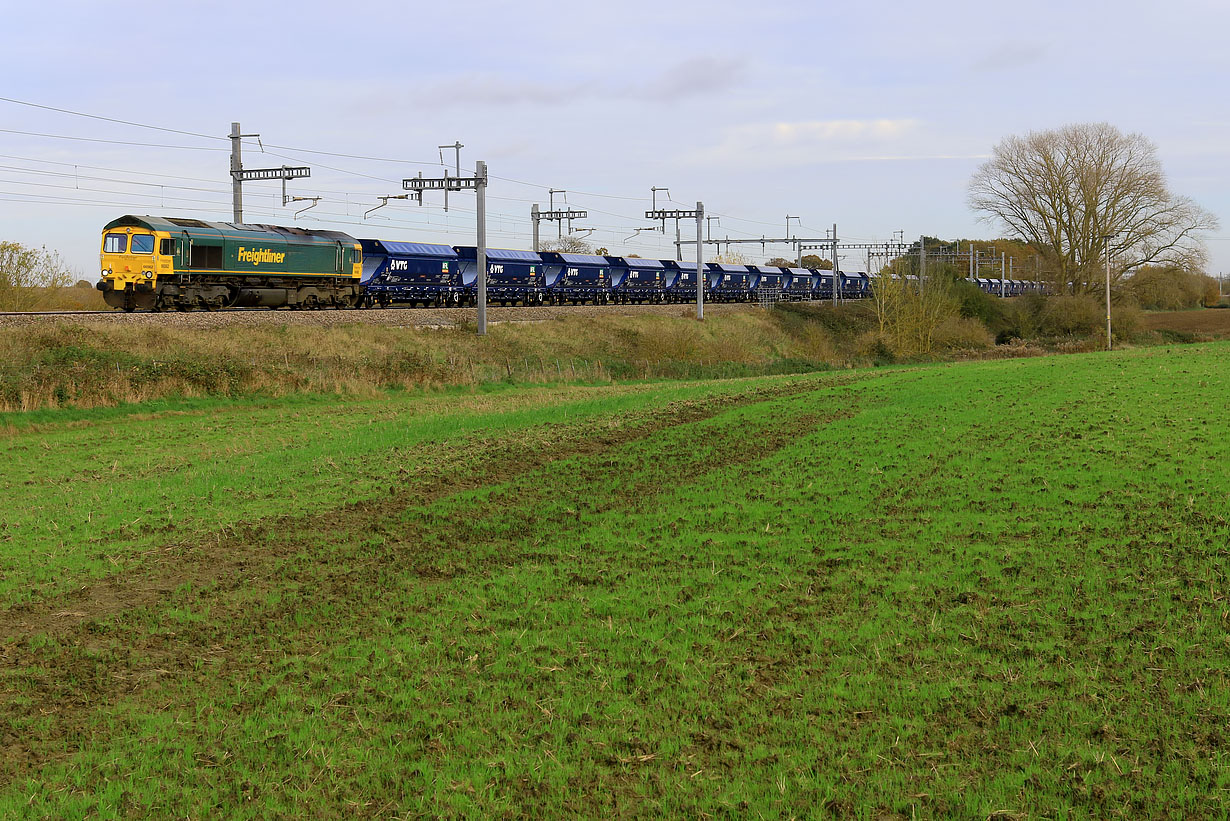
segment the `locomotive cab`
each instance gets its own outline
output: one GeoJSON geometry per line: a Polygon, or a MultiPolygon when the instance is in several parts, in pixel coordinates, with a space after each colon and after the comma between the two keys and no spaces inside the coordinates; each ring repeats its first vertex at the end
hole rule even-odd
{"type": "Polygon", "coordinates": [[[96,286],[103,293],[105,301],[110,305],[131,310],[152,298],[159,274],[170,274],[174,269],[175,242],[167,232],[159,232],[139,225],[111,225],[104,230],[100,256],[100,279],[96,286]]]}

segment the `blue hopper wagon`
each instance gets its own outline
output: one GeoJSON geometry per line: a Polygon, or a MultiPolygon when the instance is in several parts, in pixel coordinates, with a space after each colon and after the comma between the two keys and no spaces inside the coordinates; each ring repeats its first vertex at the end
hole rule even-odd
{"type": "Polygon", "coordinates": [[[824,269],[816,269],[816,285],[815,294],[816,298],[824,300],[832,300],[837,294],[837,289],[835,285],[835,278],[832,272],[824,269]]]}
{"type": "Polygon", "coordinates": [[[668,269],[662,261],[654,259],[615,257],[606,257],[612,263],[614,297],[618,303],[661,303],[666,301],[678,276],[678,271],[668,269]]]}
{"type": "Polygon", "coordinates": [[[586,302],[596,304],[607,304],[612,301],[612,264],[605,256],[556,252],[544,252],[542,257],[546,265],[545,277],[550,299],[553,304],[580,304],[586,302]]]}
{"type": "Polygon", "coordinates": [[[710,291],[712,300],[716,302],[745,302],[751,299],[753,287],[753,274],[749,266],[723,263],[706,263],[711,276],[710,291]]]}
{"type": "Polygon", "coordinates": [[[462,305],[466,296],[458,254],[452,246],[364,239],[360,240],[364,256],[361,282],[365,287],[365,305],[387,307],[395,303],[442,307],[462,305]]]}
{"type": "Polygon", "coordinates": [[[809,269],[799,268],[788,268],[787,277],[784,293],[785,298],[794,301],[807,301],[813,299],[819,277],[809,269]]]}
{"type": "MultiPolygon", "coordinates": [[[[684,262],[669,260],[663,260],[663,265],[671,272],[674,279],[668,291],[668,301],[675,303],[695,303],[697,298],[696,282],[697,278],[697,268],[695,262],[684,262]]],[[[712,263],[704,264],[701,276],[706,300],[711,299],[714,279],[708,268],[712,263]]]]}
{"type": "MultiPolygon", "coordinates": [[[[538,252],[508,249],[488,248],[486,252],[486,265],[487,269],[486,286],[488,303],[515,305],[518,301],[527,306],[544,304],[548,294],[546,284],[546,266],[538,252]]],[[[477,288],[477,248],[473,246],[454,246],[460,259],[464,282],[473,298],[477,288]]]]}
{"type": "Polygon", "coordinates": [[[858,272],[848,273],[842,272],[843,288],[843,297],[849,299],[859,299],[869,297],[871,293],[871,284],[869,276],[864,272],[858,272]]]}
{"type": "Polygon", "coordinates": [[[768,295],[778,298],[785,298],[788,277],[786,268],[764,265],[750,266],[755,274],[753,282],[753,297],[758,298],[764,295],[768,295]]]}

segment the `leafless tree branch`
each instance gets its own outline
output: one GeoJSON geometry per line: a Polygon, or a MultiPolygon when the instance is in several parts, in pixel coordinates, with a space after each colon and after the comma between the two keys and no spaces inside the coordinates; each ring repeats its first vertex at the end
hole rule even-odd
{"type": "Polygon", "coordinates": [[[1106,235],[1116,235],[1110,243],[1112,281],[1119,281],[1127,272],[1145,265],[1167,265],[1197,271],[1208,257],[1200,233],[1218,228],[1217,218],[1186,197],[1172,196],[1153,143],[1140,134],[1124,134],[1108,123],[1076,124],[1059,129],[1008,137],[995,147],[992,157],[979,168],[969,183],[969,203],[985,220],[1003,226],[1039,252],[1047,281],[1058,291],[1095,291],[1105,276],[1106,235]]]}

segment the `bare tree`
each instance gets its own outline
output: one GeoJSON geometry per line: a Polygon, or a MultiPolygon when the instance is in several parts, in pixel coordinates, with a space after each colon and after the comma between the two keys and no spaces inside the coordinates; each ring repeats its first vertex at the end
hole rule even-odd
{"type": "Polygon", "coordinates": [[[941,276],[927,282],[927,288],[919,288],[916,275],[906,275],[907,267],[900,258],[895,264],[886,266],[872,278],[873,307],[876,313],[880,336],[896,354],[907,356],[932,353],[934,346],[936,332],[943,323],[957,314],[958,306],[952,292],[950,280],[941,276]]]}
{"type": "Polygon", "coordinates": [[[1140,134],[1124,134],[1108,123],[1074,125],[1004,139],[969,182],[969,203],[989,221],[1002,223],[1020,239],[1030,244],[1041,256],[1045,276],[1057,291],[1095,292],[1105,276],[1106,236],[1115,235],[1109,242],[1112,280],[1117,282],[1128,271],[1149,264],[1175,265],[1192,271],[1202,267],[1206,250],[1199,233],[1217,228],[1217,218],[1186,197],[1172,196],[1153,143],[1140,134]]]}
{"type": "Polygon", "coordinates": [[[739,252],[728,249],[726,252],[718,254],[714,257],[714,261],[718,263],[736,265],[745,265],[750,263],[749,258],[739,252]]]}
{"type": "Polygon", "coordinates": [[[52,302],[57,291],[68,286],[72,281],[73,275],[57,252],[31,248],[16,242],[0,241],[0,310],[21,311],[39,310],[52,302]]]}
{"type": "Polygon", "coordinates": [[[578,237],[570,234],[555,240],[540,243],[540,249],[544,251],[552,251],[575,254],[594,254],[593,247],[578,237]]]}

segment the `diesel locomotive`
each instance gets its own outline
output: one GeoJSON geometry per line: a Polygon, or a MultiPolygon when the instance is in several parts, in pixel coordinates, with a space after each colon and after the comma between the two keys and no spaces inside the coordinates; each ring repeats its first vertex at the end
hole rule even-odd
{"type": "Polygon", "coordinates": [[[363,302],[362,276],[363,256],[361,243],[344,233],[277,226],[210,223],[194,219],[125,216],[108,223],[103,229],[100,280],[97,285],[108,305],[125,310],[216,310],[229,307],[357,307],[363,302]]]}

